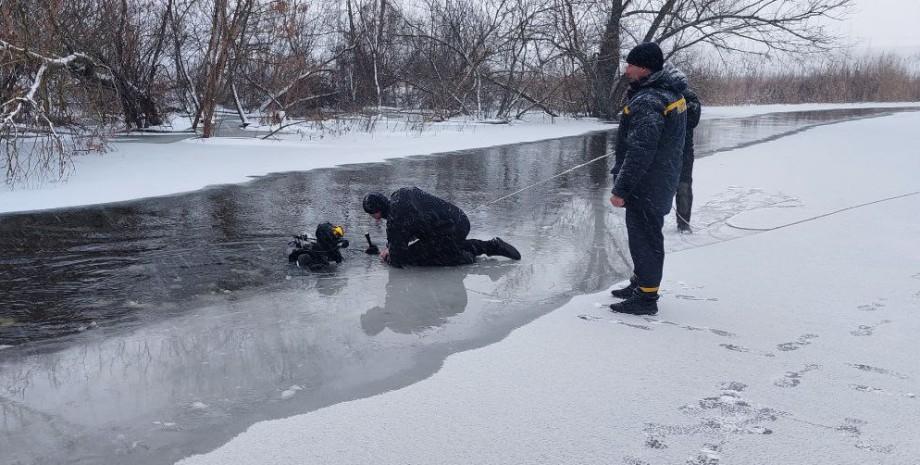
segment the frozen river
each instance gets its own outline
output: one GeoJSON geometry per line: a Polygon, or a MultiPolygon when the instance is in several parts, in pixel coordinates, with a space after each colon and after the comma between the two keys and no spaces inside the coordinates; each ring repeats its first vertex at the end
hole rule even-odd
{"type": "MultiPolygon", "coordinates": [[[[435,372],[447,355],[493,342],[580,294],[596,292],[627,276],[629,270],[625,233],[608,205],[610,159],[599,161],[497,203],[479,206],[611,151],[615,131],[577,137],[263,177],[242,185],[220,186],[186,194],[107,205],[0,216],[0,348],[0,412],[0,464],[89,463],[165,463],[218,446],[256,421],[292,415],[411,384],[435,372]],[[361,210],[360,199],[365,192],[415,185],[449,199],[468,211],[474,239],[500,236],[517,246],[525,257],[520,263],[488,258],[473,266],[445,269],[389,269],[363,252],[365,231],[381,243],[385,231],[361,210]],[[310,274],[288,266],[284,252],[288,235],[312,230],[321,221],[343,224],[354,247],[345,250],[346,261],[330,273],[310,274]]],[[[771,139],[817,125],[888,113],[893,110],[837,110],[702,121],[697,134],[697,157],[771,139]]]]}

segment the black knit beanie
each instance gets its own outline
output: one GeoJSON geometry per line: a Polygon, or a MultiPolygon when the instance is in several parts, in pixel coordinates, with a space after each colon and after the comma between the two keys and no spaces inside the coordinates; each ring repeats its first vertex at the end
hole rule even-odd
{"type": "Polygon", "coordinates": [[[659,71],[663,68],[664,61],[663,54],[659,46],[653,42],[645,42],[634,47],[629,53],[626,59],[626,63],[648,69],[653,73],[659,71]]]}
{"type": "Polygon", "coordinates": [[[380,212],[385,219],[388,215],[390,203],[388,198],[384,194],[377,192],[371,192],[364,196],[362,204],[364,211],[369,214],[372,214],[380,212]]]}

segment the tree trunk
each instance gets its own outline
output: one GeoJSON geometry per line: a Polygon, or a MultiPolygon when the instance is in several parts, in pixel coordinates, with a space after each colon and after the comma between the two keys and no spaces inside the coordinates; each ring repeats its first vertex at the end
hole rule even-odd
{"type": "MultiPolygon", "coordinates": [[[[628,86],[628,81],[624,75],[618,75],[610,88],[608,101],[609,101],[608,109],[613,113],[604,117],[612,119],[618,115],[620,105],[624,104],[623,100],[628,86]]],[[[658,12],[648,29],[643,39],[643,42],[652,41],[655,37],[664,20],[670,15],[677,0],[667,0],[658,12]]]]}
{"type": "Polygon", "coordinates": [[[357,25],[355,15],[364,15],[364,11],[354,12],[351,0],[345,2],[349,26],[349,42],[354,45],[352,65],[352,93],[354,103],[360,107],[377,104],[378,100],[377,87],[375,83],[377,75],[375,70],[376,60],[376,49],[368,33],[373,33],[375,38],[376,31],[368,31],[363,26],[359,32],[357,25]]]}
{"type": "Polygon", "coordinates": [[[231,88],[236,108],[241,121],[241,127],[246,127],[250,124],[247,118],[244,110],[241,103],[235,83],[231,83],[231,88]]]}
{"type": "Polygon", "coordinates": [[[378,113],[383,104],[383,102],[380,80],[380,65],[379,63],[381,55],[381,43],[383,39],[384,24],[386,12],[386,0],[380,0],[377,22],[377,28],[375,36],[374,52],[373,57],[373,69],[375,90],[378,109],[378,113]]]}
{"type": "Polygon", "coordinates": [[[212,29],[207,51],[205,56],[206,62],[206,78],[204,91],[199,112],[202,123],[202,138],[210,138],[213,131],[213,115],[216,104],[216,95],[217,79],[219,74],[218,65],[220,53],[219,49],[222,45],[222,36],[226,25],[223,21],[226,15],[226,9],[225,0],[216,0],[212,17],[212,29]]]}
{"type": "Polygon", "coordinates": [[[593,115],[601,118],[612,119],[618,112],[616,94],[615,90],[619,81],[620,41],[620,22],[623,11],[623,0],[611,0],[611,7],[595,65],[595,79],[593,84],[594,102],[593,115]]]}
{"type": "Polygon", "coordinates": [[[215,4],[215,24],[209,44],[209,51],[213,49],[213,60],[209,60],[204,98],[202,100],[203,109],[202,113],[203,123],[202,137],[206,138],[211,136],[213,132],[213,119],[217,101],[224,91],[226,82],[230,79],[226,76],[229,66],[230,58],[237,41],[245,30],[253,4],[253,0],[242,0],[236,3],[231,16],[227,16],[227,0],[218,0],[215,4]]]}

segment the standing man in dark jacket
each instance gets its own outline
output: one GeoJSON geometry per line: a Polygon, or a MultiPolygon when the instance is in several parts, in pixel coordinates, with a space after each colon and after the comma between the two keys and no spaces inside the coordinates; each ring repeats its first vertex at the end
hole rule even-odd
{"type": "Polygon", "coordinates": [[[694,149],[694,130],[699,123],[701,116],[701,106],[698,96],[688,87],[682,93],[687,103],[686,137],[683,152],[682,166],[676,196],[676,219],[678,230],[682,233],[692,233],[690,222],[693,198],[692,189],[692,173],[695,156],[694,149]]]}
{"type": "Polygon", "coordinates": [[[379,192],[368,193],[363,200],[363,210],[377,219],[387,219],[387,247],[380,252],[381,259],[394,266],[412,265],[423,266],[453,266],[473,263],[478,255],[495,255],[520,260],[521,256],[517,249],[497,237],[487,241],[467,239],[470,229],[470,223],[465,213],[456,205],[414,187],[394,191],[389,198],[379,192]]]}
{"type": "Polygon", "coordinates": [[[654,43],[643,43],[631,50],[626,59],[628,65],[625,73],[631,84],[627,94],[628,104],[624,107],[619,127],[615,152],[615,164],[612,170],[614,183],[610,200],[614,207],[625,208],[628,239],[634,270],[629,286],[611,292],[614,296],[626,300],[610,305],[611,311],[642,315],[652,315],[657,313],[658,292],[662,276],[664,257],[664,247],[662,231],[664,218],[671,209],[680,174],[686,130],[686,100],[681,93],[687,88],[686,80],[664,69],[664,61],[661,49],[654,43]]]}

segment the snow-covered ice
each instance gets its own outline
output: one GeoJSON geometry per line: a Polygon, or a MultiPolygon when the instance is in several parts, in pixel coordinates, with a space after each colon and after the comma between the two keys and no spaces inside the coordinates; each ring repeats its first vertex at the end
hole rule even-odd
{"type": "Polygon", "coordinates": [[[880,108],[897,108],[916,107],[920,106],[920,102],[861,102],[857,103],[819,103],[785,104],[742,105],[732,106],[705,106],[701,117],[705,119],[726,118],[737,118],[754,116],[772,113],[783,113],[830,110],[880,108]]]}
{"type": "Polygon", "coordinates": [[[303,387],[299,385],[292,385],[287,389],[283,390],[280,395],[281,399],[285,400],[289,399],[295,395],[299,391],[303,390],[303,387]]]}
{"type": "MultiPolygon", "coordinates": [[[[12,190],[5,186],[0,191],[0,213],[16,212],[115,202],[187,192],[213,185],[244,182],[270,173],[307,170],[355,163],[378,162],[391,158],[460,150],[571,136],[616,127],[592,118],[577,119],[530,115],[527,119],[509,124],[494,124],[465,121],[452,121],[430,124],[422,132],[406,125],[389,128],[381,127],[368,132],[353,130],[325,135],[313,134],[307,139],[295,133],[279,133],[279,140],[263,140],[259,138],[239,138],[187,139],[169,143],[156,143],[176,136],[172,134],[132,134],[113,144],[111,152],[75,158],[72,172],[62,181],[32,182],[12,190]]],[[[705,119],[746,117],[774,113],[835,109],[896,108],[919,106],[917,102],[893,103],[707,106],[702,114],[705,119]]],[[[175,128],[181,128],[185,123],[177,122],[175,128]]]]}
{"type": "Polygon", "coordinates": [[[182,465],[331,463],[524,464],[636,464],[706,463],[910,464],[920,457],[917,393],[920,388],[917,333],[920,329],[920,216],[919,112],[825,126],[775,141],[699,160],[695,171],[696,203],[694,236],[679,236],[670,232],[661,312],[653,318],[610,314],[602,305],[612,301],[606,292],[583,296],[517,330],[495,345],[451,355],[432,377],[407,387],[284,419],[258,423],[217,450],[180,461],[182,465]],[[776,229],[759,233],[735,228],[776,229]]]}
{"type": "Polygon", "coordinates": [[[422,131],[381,129],[370,132],[354,131],[341,135],[306,141],[296,134],[284,134],[282,140],[263,140],[259,138],[235,138],[189,139],[163,144],[152,143],[158,135],[139,135],[144,142],[116,142],[109,153],[75,158],[73,173],[63,181],[0,190],[0,213],[56,208],[121,201],[180,193],[200,189],[210,185],[245,182],[255,177],[277,172],[300,171],[355,163],[380,162],[390,158],[460,150],[572,136],[588,132],[611,129],[612,125],[592,119],[551,118],[546,117],[510,124],[487,124],[479,123],[435,124],[422,131]]]}

